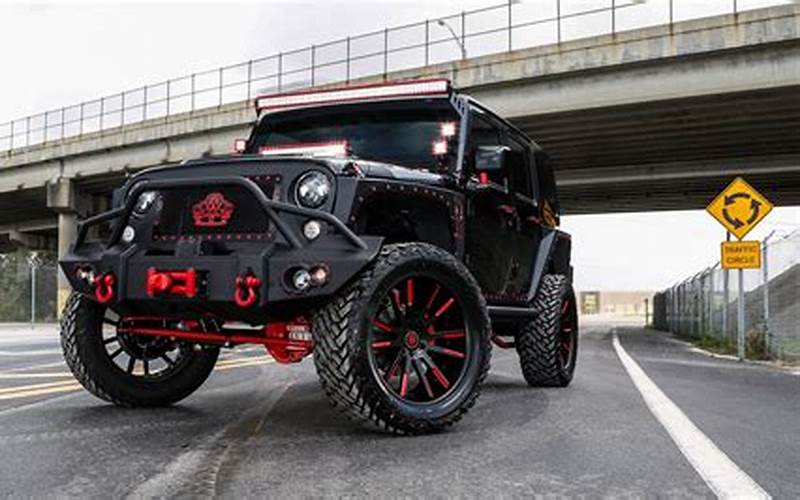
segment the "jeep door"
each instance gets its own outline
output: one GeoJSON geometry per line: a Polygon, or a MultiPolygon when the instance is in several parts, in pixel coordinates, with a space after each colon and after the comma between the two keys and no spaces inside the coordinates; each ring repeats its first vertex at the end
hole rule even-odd
{"type": "MultiPolygon", "coordinates": [[[[475,162],[475,154],[479,146],[497,147],[504,146],[507,141],[501,123],[492,116],[476,108],[473,112],[467,149],[466,175],[468,179],[466,239],[466,263],[480,284],[487,299],[493,303],[515,304],[525,301],[531,272],[527,271],[531,254],[529,249],[525,249],[521,236],[523,221],[521,217],[527,215],[527,207],[520,211],[521,201],[509,186],[516,186],[518,171],[510,174],[506,167],[497,171],[487,172],[489,182],[480,184],[475,162]]],[[[519,149],[509,148],[509,156],[515,158],[519,155],[523,164],[527,161],[519,149]]]]}

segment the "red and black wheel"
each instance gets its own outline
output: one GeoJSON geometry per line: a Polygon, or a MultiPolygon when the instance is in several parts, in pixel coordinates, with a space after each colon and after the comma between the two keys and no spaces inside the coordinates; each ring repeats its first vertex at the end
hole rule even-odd
{"type": "MultiPolygon", "coordinates": [[[[189,396],[208,378],[217,360],[219,348],[209,346],[196,351],[190,344],[165,338],[138,336],[127,332],[132,323],[128,320],[122,320],[110,310],[91,299],[74,292],[66,303],[61,328],[61,342],[67,364],[78,381],[90,392],[101,399],[122,406],[143,406],[148,407],[169,405],[189,396]]],[[[167,319],[155,326],[172,327],[167,319]]]]}
{"type": "Polygon", "coordinates": [[[442,249],[426,244],[390,245],[383,249],[376,262],[334,300],[315,315],[313,330],[315,341],[315,363],[323,386],[330,400],[351,417],[371,422],[395,433],[412,434],[436,431],[457,421],[474,403],[490,362],[489,322],[485,304],[476,282],[460,262],[442,249]]]}
{"type": "Polygon", "coordinates": [[[530,386],[566,387],[573,380],[577,359],[579,326],[576,301],[574,292],[566,277],[559,275],[545,275],[532,305],[535,312],[534,318],[520,328],[516,337],[516,345],[523,374],[530,386]]]}
{"type": "Polygon", "coordinates": [[[429,276],[410,275],[395,282],[382,300],[378,300],[370,312],[370,327],[368,346],[370,366],[375,376],[389,394],[402,400],[415,403],[430,403],[444,397],[454,388],[458,386],[465,373],[469,356],[476,347],[472,338],[467,334],[462,305],[454,293],[444,284],[429,276]]]}

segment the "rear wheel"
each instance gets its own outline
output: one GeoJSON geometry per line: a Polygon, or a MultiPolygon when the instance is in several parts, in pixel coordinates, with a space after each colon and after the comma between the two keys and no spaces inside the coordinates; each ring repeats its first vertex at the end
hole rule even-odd
{"type": "Polygon", "coordinates": [[[529,385],[534,386],[566,387],[572,381],[577,361],[578,335],[578,317],[574,291],[566,278],[561,275],[545,275],[533,305],[535,316],[519,330],[516,340],[516,347],[519,355],[522,372],[529,385]]]}
{"type": "Polygon", "coordinates": [[[425,244],[386,245],[373,266],[362,273],[357,280],[314,316],[313,333],[315,342],[314,359],[322,385],[331,402],[350,417],[375,424],[394,433],[415,434],[437,431],[459,420],[474,403],[489,366],[489,322],[485,304],[477,284],[463,265],[444,250],[425,244]]]}
{"type": "Polygon", "coordinates": [[[196,352],[189,344],[159,337],[145,337],[122,333],[123,321],[111,311],[82,295],[73,292],[67,303],[61,326],[61,342],[66,361],[78,381],[90,392],[101,399],[122,406],[143,406],[148,407],[169,405],[189,396],[208,378],[217,360],[219,349],[206,347],[196,352]]]}

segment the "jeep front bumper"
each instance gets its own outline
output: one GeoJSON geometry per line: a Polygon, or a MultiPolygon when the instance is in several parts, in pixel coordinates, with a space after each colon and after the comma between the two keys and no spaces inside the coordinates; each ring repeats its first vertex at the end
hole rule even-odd
{"type": "Polygon", "coordinates": [[[383,238],[357,236],[340,220],[330,213],[306,208],[268,198],[255,182],[239,175],[138,182],[130,191],[125,205],[79,222],[77,239],[59,264],[74,289],[99,301],[132,312],[183,313],[187,312],[214,313],[237,319],[256,321],[268,304],[284,303],[288,305],[303,299],[320,298],[335,293],[377,255],[383,238]],[[157,249],[149,239],[124,242],[121,235],[132,216],[134,204],[145,190],[163,192],[189,188],[208,189],[210,185],[217,189],[225,186],[243,189],[254,198],[274,229],[274,237],[267,241],[208,242],[190,235],[176,239],[165,252],[163,244],[157,249]],[[295,287],[292,278],[297,271],[323,269],[325,280],[302,289],[295,287]],[[112,222],[111,236],[105,241],[86,241],[90,228],[112,222]],[[322,234],[311,242],[303,234],[301,225],[310,220],[319,221],[323,227],[322,234]]]}

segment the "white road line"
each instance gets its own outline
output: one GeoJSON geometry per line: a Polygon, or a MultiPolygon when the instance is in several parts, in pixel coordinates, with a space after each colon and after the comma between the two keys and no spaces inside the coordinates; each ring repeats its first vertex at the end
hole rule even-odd
{"type": "Polygon", "coordinates": [[[671,401],[628,354],[622,346],[616,333],[613,337],[613,346],[621,362],[652,413],[667,431],[682,453],[706,483],[719,498],[767,499],[771,496],[742,470],[701,431],[697,428],[678,406],[671,401]]]}

